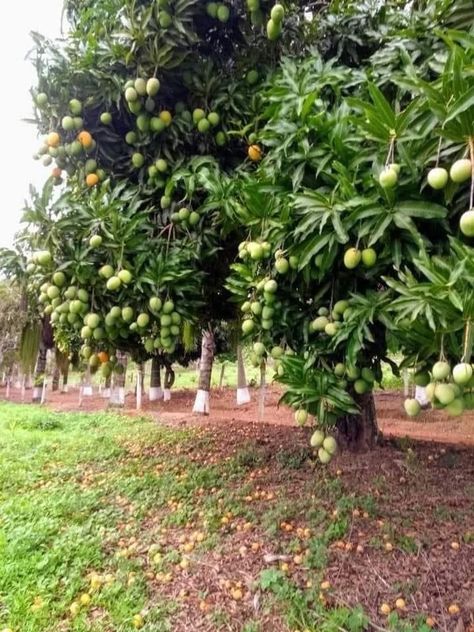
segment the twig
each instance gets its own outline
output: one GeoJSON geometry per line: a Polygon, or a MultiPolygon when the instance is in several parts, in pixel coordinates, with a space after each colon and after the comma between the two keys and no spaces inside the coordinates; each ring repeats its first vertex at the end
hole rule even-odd
{"type": "Polygon", "coordinates": [[[391,587],[384,578],[380,575],[371,562],[369,555],[368,557],[367,555],[367,559],[374,573],[385,586],[389,589],[391,589],[391,587]]]}
{"type": "Polygon", "coordinates": [[[289,555],[267,554],[265,554],[263,558],[265,563],[269,564],[278,561],[287,561],[291,560],[291,556],[289,555]]]}

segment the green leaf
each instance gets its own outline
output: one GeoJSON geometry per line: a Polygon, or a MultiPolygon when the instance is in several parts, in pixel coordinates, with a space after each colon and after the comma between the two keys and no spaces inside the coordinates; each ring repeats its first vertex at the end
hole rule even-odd
{"type": "Polygon", "coordinates": [[[378,87],[374,84],[368,84],[368,91],[377,109],[378,116],[389,129],[396,129],[396,119],[395,114],[390,104],[378,87]]]}
{"type": "Polygon", "coordinates": [[[403,202],[397,205],[396,210],[411,217],[426,219],[442,219],[446,217],[447,213],[447,209],[438,204],[422,201],[409,201],[403,202]]]}
{"type": "Polygon", "coordinates": [[[473,86],[458,98],[450,109],[448,114],[445,120],[445,124],[446,123],[459,117],[463,113],[472,108],[473,108],[473,112],[471,112],[471,118],[474,122],[474,86],[473,86]]]}

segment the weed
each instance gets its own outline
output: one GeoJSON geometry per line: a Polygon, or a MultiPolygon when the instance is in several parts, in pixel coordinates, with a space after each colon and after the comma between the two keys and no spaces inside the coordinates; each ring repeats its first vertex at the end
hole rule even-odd
{"type": "Polygon", "coordinates": [[[259,623],[255,621],[247,621],[243,626],[241,632],[261,632],[261,628],[259,623]]]}
{"type": "Polygon", "coordinates": [[[313,632],[329,632],[343,629],[353,632],[361,632],[367,628],[368,620],[361,608],[350,609],[346,608],[325,609],[318,599],[316,594],[311,590],[303,591],[296,586],[280,571],[276,569],[266,569],[260,573],[259,584],[261,589],[272,594],[277,603],[284,605],[288,626],[292,629],[304,629],[313,632]]]}
{"type": "Polygon", "coordinates": [[[276,455],[276,459],[279,465],[283,468],[296,469],[300,469],[306,465],[310,456],[310,451],[305,448],[301,448],[297,449],[290,449],[282,450],[278,451],[276,455]]]}
{"type": "Polygon", "coordinates": [[[398,547],[407,553],[412,554],[416,553],[419,550],[419,546],[415,539],[406,535],[396,536],[396,543],[398,547]]]}
{"type": "Polygon", "coordinates": [[[234,461],[239,468],[246,469],[252,469],[258,467],[263,461],[261,452],[253,444],[249,444],[239,451],[239,452],[234,459],[234,461]]]}
{"type": "Polygon", "coordinates": [[[228,627],[231,621],[230,615],[224,610],[220,609],[214,609],[210,616],[210,619],[214,626],[217,628],[224,626],[228,627]]]}
{"type": "Polygon", "coordinates": [[[309,567],[314,569],[321,570],[326,567],[328,558],[328,551],[326,543],[320,538],[314,538],[309,541],[309,552],[306,559],[306,562],[309,567]]]}

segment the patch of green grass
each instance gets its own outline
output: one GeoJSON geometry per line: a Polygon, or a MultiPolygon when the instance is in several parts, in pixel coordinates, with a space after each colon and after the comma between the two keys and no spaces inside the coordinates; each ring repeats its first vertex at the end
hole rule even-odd
{"type": "Polygon", "coordinates": [[[145,605],[149,608],[144,629],[164,631],[170,629],[165,619],[173,609],[173,604],[155,602],[149,607],[147,586],[139,577],[130,587],[121,574],[122,561],[110,556],[105,544],[114,537],[117,523],[137,521],[145,507],[141,508],[143,500],[153,487],[150,473],[141,478],[141,482],[131,474],[127,461],[127,444],[140,441],[144,435],[166,445],[171,438],[170,431],[156,428],[149,421],[108,414],[55,414],[41,408],[0,403],[0,591],[3,607],[0,613],[0,625],[25,632],[59,631],[62,619],[70,619],[75,632],[109,629],[131,630],[132,619],[145,605]],[[113,583],[92,596],[94,619],[90,616],[91,608],[82,607],[74,619],[70,613],[70,605],[89,589],[87,574],[93,570],[114,575],[113,583]],[[115,500],[117,494],[124,494],[130,502],[136,503],[137,511],[131,517],[125,506],[118,505],[115,500]]]}

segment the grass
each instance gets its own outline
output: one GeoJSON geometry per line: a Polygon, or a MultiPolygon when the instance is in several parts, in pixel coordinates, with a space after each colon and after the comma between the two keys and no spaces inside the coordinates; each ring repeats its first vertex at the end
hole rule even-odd
{"type": "MultiPolygon", "coordinates": [[[[140,581],[129,588],[126,583],[128,564],[108,559],[104,545],[116,525],[127,518],[126,508],[113,501],[114,493],[138,495],[129,472],[117,472],[116,465],[125,452],[116,440],[123,432],[123,418],[111,415],[55,414],[39,408],[0,405],[0,502],[1,512],[0,535],[0,592],[3,604],[0,619],[15,631],[30,632],[51,629],[51,620],[59,621],[68,614],[71,604],[88,591],[87,574],[93,570],[110,571],[114,580],[104,587],[95,602],[100,615],[95,623],[88,620],[87,610],[82,610],[74,620],[74,630],[100,630],[105,625],[124,626],[146,604],[146,589],[140,581]]],[[[157,604],[149,618],[162,621],[163,612],[170,608],[170,604],[157,604]]],[[[132,437],[144,431],[145,422],[126,422],[132,437]]]]}
{"type": "MultiPolygon", "coordinates": [[[[367,620],[362,608],[327,608],[318,588],[328,562],[331,544],[348,535],[353,509],[375,514],[377,509],[371,496],[346,495],[341,481],[318,469],[296,498],[286,483],[309,467],[305,450],[277,450],[272,461],[273,474],[280,481],[272,499],[262,480],[262,497],[255,501],[255,472],[269,471],[268,448],[244,441],[226,456],[209,435],[200,430],[178,430],[158,426],[149,420],[107,413],[54,413],[44,408],[0,403],[0,627],[17,632],[124,632],[140,629],[146,632],[183,630],[175,624],[188,605],[181,592],[191,592],[193,615],[206,618],[207,629],[258,632],[267,629],[251,607],[238,617],[225,583],[233,586],[240,571],[236,546],[257,544],[270,550],[295,556],[306,549],[304,579],[299,566],[294,566],[294,578],[278,567],[262,569],[260,551],[253,558],[253,586],[245,585],[242,590],[261,591],[262,614],[277,612],[289,630],[329,631],[343,629],[357,632],[366,628],[367,620]],[[206,582],[218,554],[218,583],[209,589],[206,582]],[[218,591],[215,605],[206,602],[218,591]],[[292,522],[289,534],[282,527],[292,522]]],[[[406,632],[424,629],[392,621],[390,629],[406,632]]],[[[406,539],[398,543],[401,548],[412,550],[413,542],[406,539]]]]}

